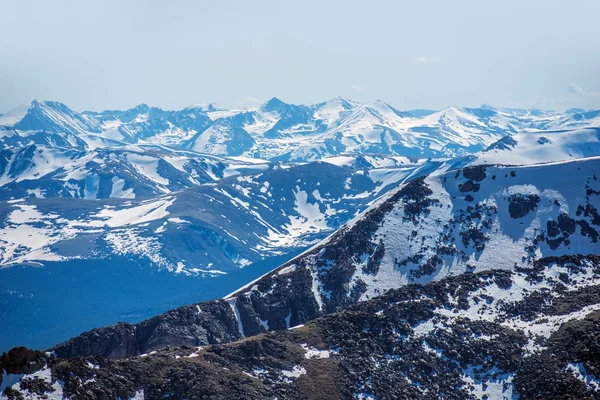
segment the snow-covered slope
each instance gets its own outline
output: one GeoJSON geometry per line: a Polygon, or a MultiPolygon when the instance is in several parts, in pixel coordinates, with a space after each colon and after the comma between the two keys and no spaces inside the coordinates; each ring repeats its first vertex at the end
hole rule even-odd
{"type": "Polygon", "coordinates": [[[527,132],[505,137],[493,144],[485,151],[476,155],[477,163],[492,164],[512,164],[519,165],[568,160],[600,155],[600,128],[588,128],[563,131],[543,131],[527,132]]]}
{"type": "Polygon", "coordinates": [[[268,163],[255,163],[184,151],[179,151],[160,146],[146,145],[134,145],[94,149],[87,151],[74,149],[31,144],[18,150],[7,149],[0,152],[0,199],[6,200],[30,197],[44,198],[55,197],[70,197],[91,199],[110,198],[145,198],[171,192],[198,185],[241,173],[257,172],[268,168],[268,163]]]}
{"type": "MultiPolygon", "coordinates": [[[[60,168],[50,181],[32,180],[38,189],[41,182],[65,183],[61,179],[85,170],[88,176],[99,175],[98,183],[74,190],[92,199],[42,196],[51,192],[49,186],[42,190],[29,189],[28,198],[0,201],[0,304],[0,318],[12,327],[10,333],[0,336],[0,349],[21,343],[46,346],[67,338],[85,329],[117,321],[136,321],[179,305],[221,296],[271,269],[332,232],[398,183],[414,174],[427,173],[421,164],[374,168],[363,165],[339,166],[329,163],[312,163],[295,166],[273,164],[266,166],[241,162],[225,164],[223,173],[245,173],[155,196],[144,197],[142,190],[161,190],[176,187],[175,175],[162,173],[161,163],[178,166],[173,153],[155,154],[110,150],[103,159],[104,149],[94,159],[105,164],[91,168],[90,163],[69,164],[69,173],[60,168]],[[120,190],[118,198],[107,199],[102,196],[116,189],[120,190]],[[52,289],[61,282],[73,282],[59,291],[52,289]],[[123,181],[113,181],[111,170],[123,181]],[[147,170],[154,163],[158,160],[159,168],[147,170]]],[[[208,167],[219,167],[214,158],[206,158],[208,167]]],[[[190,174],[182,174],[181,184],[187,184],[190,174]]],[[[26,181],[13,182],[15,188],[23,188],[26,181]]],[[[17,189],[8,189],[5,194],[17,193],[17,189]]],[[[189,164],[194,159],[184,158],[189,164]]]]}
{"type": "Polygon", "coordinates": [[[194,170],[196,177],[183,169],[191,160],[170,155],[132,152],[97,152],[92,160],[85,158],[57,169],[45,182],[55,183],[49,188],[71,191],[70,196],[45,196],[47,188],[26,188],[26,183],[40,184],[40,180],[14,182],[1,193],[17,195],[20,189],[27,190],[27,199],[8,200],[2,203],[4,220],[0,230],[3,241],[0,265],[63,260],[73,257],[99,257],[113,253],[135,255],[174,271],[182,272],[184,264],[193,269],[218,264],[226,272],[237,266],[245,266],[270,255],[277,255],[312,243],[348,220],[395,184],[419,173],[423,166],[419,164],[370,169],[338,166],[328,163],[313,163],[286,168],[277,165],[249,165],[262,172],[230,177],[212,183],[211,176],[238,173],[241,165],[208,164],[218,159],[203,159],[205,169],[194,170]],[[97,238],[95,251],[85,250],[75,255],[71,244],[92,233],[97,238]],[[135,196],[153,191],[167,194],[160,196],[137,200],[135,196]],[[90,202],[83,199],[106,199],[110,194],[113,199],[100,202],[90,202]],[[178,241],[186,235],[186,247],[178,241]],[[189,189],[173,192],[178,186],[189,189]],[[68,257],[60,250],[68,247],[68,257]],[[77,197],[82,199],[65,199],[60,197],[77,197]],[[57,186],[55,182],[64,182],[63,186],[57,186]]]}
{"type": "Polygon", "coordinates": [[[399,188],[316,247],[279,268],[259,281],[253,282],[226,299],[246,304],[240,308],[245,333],[257,330],[259,316],[273,328],[282,326],[281,315],[288,315],[286,324],[301,324],[312,316],[366,299],[413,282],[423,283],[462,273],[495,269],[528,268],[536,259],[569,254],[596,254],[600,246],[600,179],[600,156],[571,161],[528,166],[474,166],[415,179],[399,188]],[[280,297],[286,292],[295,292],[282,303],[280,297]],[[303,301],[293,300],[301,296],[303,301]]]}
{"type": "MultiPolygon", "coordinates": [[[[508,164],[531,163],[564,159],[568,151],[578,157],[600,155],[598,147],[579,147],[587,152],[576,152],[577,144],[595,141],[595,130],[551,132],[552,141],[538,144],[540,134],[515,135],[515,143],[505,150],[491,150],[460,159],[416,160],[398,156],[346,154],[307,164],[256,164],[245,161],[171,150],[159,146],[137,145],[87,151],[28,146],[19,160],[5,150],[3,179],[10,179],[0,190],[6,200],[0,203],[0,254],[2,266],[47,266],[43,268],[0,268],[5,298],[24,304],[10,289],[24,275],[33,282],[53,268],[54,276],[73,273],[66,266],[77,265],[77,271],[89,271],[97,260],[118,265],[134,262],[147,274],[164,273],[183,281],[204,278],[211,289],[201,293],[222,295],[284,261],[328,235],[371,205],[378,208],[373,202],[402,182],[428,175],[422,185],[405,189],[433,193],[417,201],[429,206],[431,217],[419,217],[418,224],[400,217],[411,201],[395,200],[395,211],[385,218],[390,233],[369,231],[369,242],[353,239],[352,253],[341,250],[337,257],[345,258],[348,270],[330,272],[349,280],[339,283],[353,294],[345,294],[334,302],[352,301],[407,282],[427,280],[422,268],[440,276],[496,263],[496,256],[505,268],[515,264],[494,249],[506,249],[521,260],[521,250],[536,229],[545,229],[545,218],[557,219],[562,212],[572,217],[578,206],[567,203],[587,184],[580,179],[598,177],[593,157],[583,158],[585,167],[572,178],[560,172],[573,170],[573,163],[515,167],[513,178],[508,167],[483,166],[509,160],[508,164]],[[554,208],[532,220],[512,218],[501,212],[511,198],[516,208],[540,198],[539,204],[553,200],[554,208]],[[372,258],[385,255],[386,260],[374,275],[372,258]],[[445,251],[454,253],[441,261],[434,256],[445,251]],[[9,174],[18,165],[22,181],[9,174]],[[539,176],[521,175],[540,167],[539,176]],[[446,249],[440,241],[451,241],[446,249]],[[399,266],[390,261],[398,257],[399,266]],[[447,172],[466,167],[462,172],[447,172]],[[541,154],[539,145],[548,151],[541,154]],[[520,229],[527,223],[528,231],[520,229]]],[[[543,255],[561,253],[560,239],[553,236],[547,246],[559,246],[559,250],[543,250],[543,255]]],[[[323,277],[315,281],[316,289],[340,278],[323,277]]],[[[37,285],[29,291],[37,305],[41,299],[37,285]]],[[[350,225],[372,226],[360,218],[350,225]]],[[[85,283],[91,293],[96,289],[93,280],[85,283]]],[[[590,233],[583,221],[578,228],[590,233]]],[[[103,283],[102,287],[113,287],[116,283],[103,283]]],[[[164,294],[165,303],[175,298],[164,294]]],[[[8,313],[6,320],[20,315],[8,313]]],[[[148,310],[135,315],[149,316],[148,310]]],[[[344,229],[334,237],[343,237],[344,229]]],[[[131,270],[130,265],[118,273],[131,270]]]]}
{"type": "Polygon", "coordinates": [[[556,129],[570,129],[584,127],[600,127],[600,110],[591,110],[587,111],[579,110],[577,112],[569,113],[557,119],[557,121],[553,122],[550,126],[556,129]]]}

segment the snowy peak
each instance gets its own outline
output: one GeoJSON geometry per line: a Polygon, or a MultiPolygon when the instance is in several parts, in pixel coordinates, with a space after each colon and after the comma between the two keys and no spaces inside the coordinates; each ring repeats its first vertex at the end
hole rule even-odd
{"type": "MultiPolygon", "coordinates": [[[[305,323],[309,316],[333,311],[343,306],[370,299],[391,289],[402,287],[410,283],[425,283],[471,272],[480,272],[492,269],[511,271],[532,268],[540,258],[595,254],[600,238],[600,182],[597,176],[600,157],[574,161],[522,167],[496,166],[474,166],[414,179],[388,194],[360,216],[349,222],[335,234],[310,250],[285,264],[260,281],[254,282],[231,295],[227,300],[249,298],[249,305],[259,298],[262,308],[273,289],[279,294],[288,292],[300,296],[314,296],[314,302],[305,301],[300,306],[292,300],[286,305],[290,309],[292,325],[305,323]],[[311,282],[313,289],[305,289],[311,282]]],[[[260,319],[268,321],[268,326],[277,326],[276,321],[262,313],[260,319]]]]}
{"type": "Polygon", "coordinates": [[[348,153],[373,153],[424,158],[461,156],[483,150],[502,137],[526,130],[557,130],[600,126],[600,112],[576,110],[563,114],[535,110],[499,109],[486,105],[476,108],[449,107],[435,112],[415,110],[413,114],[401,111],[380,100],[362,104],[340,97],[321,103],[310,105],[293,105],[275,97],[250,110],[227,110],[213,103],[193,105],[178,111],[168,111],[142,104],[127,110],[76,113],[61,103],[40,101],[35,101],[10,111],[0,117],[0,126],[4,127],[3,142],[5,146],[19,146],[31,141],[30,132],[49,132],[57,135],[48,140],[35,136],[35,142],[40,144],[55,143],[65,146],[76,146],[80,148],[118,145],[122,143],[155,143],[225,156],[242,156],[272,160],[311,161],[348,153]],[[15,135],[6,131],[12,129],[21,132],[15,135]]]}
{"type": "Polygon", "coordinates": [[[61,103],[52,101],[45,101],[33,100],[31,103],[22,105],[4,114],[0,119],[0,125],[20,130],[28,130],[45,131],[53,133],[59,133],[63,132],[70,133],[77,133],[85,131],[89,128],[84,120],[80,115],[61,103]]]}
{"type": "Polygon", "coordinates": [[[590,111],[582,111],[576,112],[569,116],[563,118],[563,119],[554,125],[557,126],[569,128],[578,127],[600,127],[600,110],[594,110],[590,111]]]}
{"type": "Polygon", "coordinates": [[[380,100],[377,100],[366,104],[362,107],[375,115],[379,116],[383,120],[387,119],[404,118],[409,118],[412,116],[406,112],[401,112],[397,110],[388,104],[380,100]]]}
{"type": "Polygon", "coordinates": [[[27,114],[32,105],[31,103],[27,103],[29,104],[24,104],[10,110],[4,114],[0,116],[0,125],[3,126],[11,127],[20,122],[27,114]]]}
{"type": "Polygon", "coordinates": [[[189,110],[198,110],[204,112],[211,112],[226,111],[226,109],[222,107],[215,103],[199,103],[201,104],[196,104],[189,106],[184,109],[189,110]]]}
{"type": "Polygon", "coordinates": [[[483,152],[476,155],[477,163],[492,164],[506,164],[519,165],[563,161],[587,157],[600,156],[600,128],[591,128],[562,131],[542,131],[521,133],[511,136],[507,136],[494,143],[483,152]]]}
{"type": "Polygon", "coordinates": [[[284,109],[289,105],[276,97],[274,97],[258,106],[257,110],[259,110],[265,112],[279,112],[283,109],[284,109]]]}
{"type": "Polygon", "coordinates": [[[460,134],[462,127],[477,126],[483,126],[483,124],[479,121],[475,115],[466,111],[466,110],[454,107],[449,107],[424,118],[423,123],[432,126],[438,125],[445,129],[449,130],[452,132],[460,134]]]}
{"type": "MultiPolygon", "coordinates": [[[[596,176],[600,158],[523,167],[503,166],[475,166],[418,177],[400,185],[321,243],[226,297],[224,305],[232,317],[224,323],[234,340],[254,335],[269,330],[285,330],[308,322],[322,315],[359,303],[358,307],[367,307],[375,301],[373,312],[352,319],[360,322],[359,334],[365,334],[363,321],[381,327],[377,322],[384,312],[377,295],[394,296],[389,305],[405,307],[406,317],[395,319],[403,325],[410,321],[411,330],[397,332],[400,338],[414,333],[416,340],[438,329],[443,331],[449,327],[442,320],[460,326],[467,320],[476,325],[500,316],[509,328],[524,328],[527,335],[520,344],[531,354],[542,351],[543,347],[528,330],[547,329],[546,339],[565,321],[582,317],[577,311],[598,301],[580,304],[576,310],[569,307],[555,313],[546,307],[555,297],[569,293],[568,284],[574,290],[584,289],[580,298],[598,298],[587,293],[583,286],[594,285],[598,271],[598,258],[593,256],[600,240],[600,182],[596,176]],[[542,304],[538,295],[528,296],[532,291],[551,294],[542,304]],[[400,298],[394,297],[400,293],[411,296],[410,305],[400,298]],[[439,296],[423,287],[434,287],[444,292],[439,296]]],[[[63,356],[94,355],[98,351],[111,357],[125,357],[138,354],[136,349],[153,350],[178,341],[183,333],[196,328],[197,319],[175,319],[183,324],[168,330],[152,331],[163,339],[152,344],[143,339],[141,347],[112,340],[123,333],[118,326],[106,328],[102,337],[95,332],[87,333],[54,349],[63,356]],[[93,349],[82,345],[90,340],[99,342],[93,349]]],[[[186,335],[186,340],[201,340],[203,345],[221,340],[186,335]]],[[[210,310],[216,302],[188,306],[192,309],[210,310]]],[[[389,337],[378,332],[372,337],[389,337]]]]}

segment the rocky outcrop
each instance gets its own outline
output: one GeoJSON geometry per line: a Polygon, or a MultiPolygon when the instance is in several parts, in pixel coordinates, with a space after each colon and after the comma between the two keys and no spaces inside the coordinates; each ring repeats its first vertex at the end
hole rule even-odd
{"type": "Polygon", "coordinates": [[[137,324],[121,323],[89,331],[56,346],[52,350],[57,357],[64,358],[91,355],[96,355],[111,358],[125,358],[169,346],[179,346],[184,345],[195,346],[233,341],[243,337],[240,333],[234,312],[228,303],[222,300],[208,302],[181,307],[175,309],[137,324]]]}
{"type": "MultiPolygon", "coordinates": [[[[411,284],[320,318],[295,329],[264,333],[232,343],[203,347],[168,347],[155,353],[119,360],[96,357],[61,359],[46,355],[44,370],[51,370],[51,377],[42,378],[37,387],[59,386],[65,395],[76,399],[127,398],[143,394],[145,399],[178,398],[203,399],[251,399],[274,398],[284,399],[363,398],[414,399],[500,399],[504,398],[535,399],[600,399],[598,388],[600,299],[592,294],[600,290],[600,256],[578,256],[548,257],[537,261],[529,269],[493,270],[450,277],[422,285],[411,284]],[[532,301],[535,296],[545,296],[544,302],[532,301]]],[[[31,395],[31,385],[26,376],[10,390],[23,395],[31,395]]]]}
{"type": "Polygon", "coordinates": [[[515,194],[510,196],[509,197],[509,211],[511,218],[515,219],[524,217],[533,210],[534,210],[541,198],[536,194],[515,194]]]}

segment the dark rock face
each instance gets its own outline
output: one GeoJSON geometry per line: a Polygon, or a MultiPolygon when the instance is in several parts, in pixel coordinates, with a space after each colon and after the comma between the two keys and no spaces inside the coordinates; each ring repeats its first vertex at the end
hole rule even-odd
{"type": "MultiPolygon", "coordinates": [[[[478,192],[480,189],[480,182],[486,178],[486,166],[483,165],[473,166],[462,168],[462,174],[467,180],[465,183],[459,184],[459,190],[462,192],[478,192]]],[[[473,199],[469,194],[468,196],[473,199]]]]}
{"type": "MultiPolygon", "coordinates": [[[[30,373],[41,368],[44,364],[44,353],[40,351],[32,350],[22,347],[16,347],[5,353],[4,352],[0,358],[0,370],[4,370],[11,374],[23,374],[30,373]]],[[[1,382],[1,375],[0,377],[0,384],[1,382]]]]}
{"type": "Polygon", "coordinates": [[[535,209],[541,198],[536,194],[530,194],[526,195],[522,194],[516,194],[509,196],[509,213],[512,219],[522,218],[531,211],[535,209]]]}
{"type": "Polygon", "coordinates": [[[469,180],[464,183],[465,184],[461,184],[460,183],[459,188],[461,192],[478,192],[480,188],[480,185],[470,180],[469,180]]]}
{"type": "Polygon", "coordinates": [[[472,166],[463,168],[462,172],[464,177],[475,182],[480,182],[486,178],[486,166],[484,165],[479,165],[475,166],[472,166]]]}
{"type": "Polygon", "coordinates": [[[231,341],[241,338],[235,316],[229,304],[221,299],[199,304],[181,307],[137,324],[120,323],[106,327],[92,330],[56,346],[52,349],[58,357],[64,358],[88,355],[97,355],[109,358],[122,358],[136,355],[171,345],[179,346],[184,345],[196,346],[231,341]]]}
{"type": "MultiPolygon", "coordinates": [[[[291,330],[264,333],[237,342],[200,348],[187,346],[171,347],[149,355],[118,360],[96,357],[61,359],[44,355],[42,361],[52,371],[52,381],[61,383],[65,395],[76,399],[129,398],[142,391],[146,399],[176,398],[201,399],[259,399],[266,398],[293,399],[349,399],[361,396],[392,399],[472,399],[476,398],[563,399],[600,399],[600,394],[592,385],[600,365],[600,313],[589,306],[599,307],[600,256],[591,255],[554,257],[537,260],[532,267],[514,270],[494,270],[450,277],[423,285],[412,284],[317,319],[302,327],[291,330]],[[547,323],[557,315],[562,319],[556,324],[547,323]],[[548,297],[545,290],[559,294],[548,297]],[[576,290],[564,290],[565,284],[576,290]],[[578,377],[582,370],[586,379],[578,377]]],[[[35,381],[24,377],[14,392],[14,396],[38,392],[51,394],[48,380],[35,381]]]]}
{"type": "Polygon", "coordinates": [[[302,268],[295,268],[291,272],[281,275],[277,273],[272,274],[259,283],[258,290],[238,296],[238,303],[242,301],[247,302],[249,306],[244,308],[238,308],[243,321],[244,316],[254,313],[262,320],[267,322],[269,329],[283,329],[303,323],[314,318],[320,314],[319,308],[312,291],[312,277],[308,269],[302,268]]]}
{"type": "Polygon", "coordinates": [[[515,147],[518,143],[517,142],[513,137],[509,136],[506,136],[491,145],[486,149],[486,151],[497,150],[510,150],[510,149],[515,147]]]}

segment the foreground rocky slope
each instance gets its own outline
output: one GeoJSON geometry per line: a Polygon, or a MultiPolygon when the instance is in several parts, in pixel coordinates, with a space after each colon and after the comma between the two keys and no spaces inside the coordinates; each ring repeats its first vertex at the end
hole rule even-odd
{"type": "MultiPolygon", "coordinates": [[[[112,360],[97,356],[62,359],[50,354],[18,348],[2,356],[0,367],[4,370],[2,398],[152,399],[171,398],[204,399],[322,399],[327,398],[354,399],[600,399],[598,375],[600,352],[597,344],[600,339],[600,259],[597,255],[548,257],[537,260],[528,267],[511,270],[491,270],[448,277],[424,284],[411,284],[292,329],[265,333],[230,344],[196,347],[169,347],[160,351],[121,360],[112,360]]],[[[201,305],[195,317],[217,313],[217,301],[213,306],[201,305]]]]}
{"type": "Polygon", "coordinates": [[[493,269],[510,271],[520,268],[530,268],[536,260],[545,257],[599,253],[600,158],[588,158],[576,161],[517,167],[495,166],[475,166],[415,179],[389,194],[365,213],[342,228],[324,242],[222,300],[183,307],[137,325],[121,324],[91,331],[58,346],[54,350],[59,357],[99,355],[111,358],[131,356],[161,348],[168,344],[196,346],[223,342],[255,335],[265,331],[286,329],[309,321],[319,316],[376,296],[410,283],[425,283],[464,273],[493,269]],[[208,324],[203,316],[216,309],[223,311],[208,324]]]}

